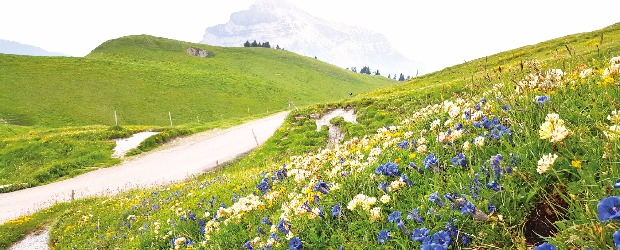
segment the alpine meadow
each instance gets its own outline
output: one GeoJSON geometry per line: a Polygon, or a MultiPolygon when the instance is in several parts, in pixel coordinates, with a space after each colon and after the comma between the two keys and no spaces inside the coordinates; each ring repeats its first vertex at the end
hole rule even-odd
{"type": "Polygon", "coordinates": [[[51,182],[103,166],[112,166],[120,161],[112,158],[113,138],[123,138],[140,131],[151,130],[163,131],[144,152],[170,139],[213,128],[227,126],[288,109],[291,100],[295,105],[283,124],[266,143],[247,154],[208,173],[177,183],[155,188],[133,190],[109,197],[95,197],[62,204],[0,224],[0,248],[7,248],[30,232],[49,227],[51,249],[520,249],[619,249],[620,237],[620,23],[596,31],[575,34],[473,60],[400,83],[378,76],[362,75],[286,51],[261,48],[227,48],[187,43],[148,36],[131,36],[108,41],[83,58],[61,58],[0,55],[0,117],[5,123],[0,128],[0,185],[14,184],[15,189],[51,182]],[[353,110],[357,118],[356,124],[339,117],[330,120],[344,135],[344,140],[330,144],[327,125],[317,130],[315,119],[338,109],[353,110]],[[191,47],[208,51],[208,57],[189,56],[186,50],[191,47]],[[113,123],[115,110],[120,124],[113,123]]]}

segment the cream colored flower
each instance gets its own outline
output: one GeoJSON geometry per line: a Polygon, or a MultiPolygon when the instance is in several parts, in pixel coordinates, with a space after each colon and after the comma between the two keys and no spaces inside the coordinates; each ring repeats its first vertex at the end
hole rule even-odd
{"type": "Polygon", "coordinates": [[[614,140],[620,138],[620,125],[613,125],[609,127],[608,131],[604,131],[605,136],[609,139],[612,140],[614,140]]]}
{"type": "Polygon", "coordinates": [[[468,151],[471,147],[471,143],[469,141],[465,141],[463,144],[463,150],[468,151]]]}
{"type": "Polygon", "coordinates": [[[412,137],[413,133],[412,131],[408,131],[404,133],[403,137],[406,139],[408,139],[412,137]]]}
{"type": "Polygon", "coordinates": [[[380,199],[381,202],[385,204],[390,202],[391,200],[390,196],[388,195],[383,195],[380,199]]]}
{"type": "Polygon", "coordinates": [[[418,153],[422,154],[426,153],[427,149],[427,146],[423,144],[423,145],[418,146],[416,150],[418,153]]]}
{"type": "Polygon", "coordinates": [[[471,117],[471,120],[474,121],[480,121],[482,118],[484,114],[483,112],[479,110],[479,111],[474,112],[471,117]]]}
{"type": "Polygon", "coordinates": [[[434,130],[441,124],[441,120],[440,119],[436,119],[438,120],[435,120],[431,123],[430,128],[430,130],[434,130]]]}
{"type": "Polygon", "coordinates": [[[375,207],[370,210],[370,219],[371,221],[375,221],[379,219],[381,217],[380,210],[381,210],[380,207],[375,207]]]}
{"type": "Polygon", "coordinates": [[[556,154],[547,154],[549,155],[544,155],[539,159],[538,163],[537,172],[540,174],[542,174],[548,171],[554,163],[555,161],[558,157],[556,154]]]}
{"type": "Polygon", "coordinates": [[[545,122],[540,126],[539,133],[540,139],[548,139],[552,142],[559,142],[569,135],[570,131],[564,126],[564,120],[560,119],[558,114],[553,113],[546,115],[545,122]]]}
{"type": "Polygon", "coordinates": [[[620,122],[620,111],[616,110],[615,110],[611,112],[611,115],[608,115],[607,118],[609,121],[615,124],[619,124],[620,122]]]}
{"type": "Polygon", "coordinates": [[[485,138],[481,136],[479,136],[474,139],[474,144],[476,147],[480,147],[484,146],[485,142],[485,138]]]}

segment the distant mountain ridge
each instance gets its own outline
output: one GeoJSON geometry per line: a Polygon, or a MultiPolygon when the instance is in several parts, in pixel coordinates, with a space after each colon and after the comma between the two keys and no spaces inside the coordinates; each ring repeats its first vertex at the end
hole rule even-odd
{"type": "Polygon", "coordinates": [[[379,70],[382,75],[401,73],[413,76],[417,70],[423,71],[420,64],[412,61],[394,49],[384,35],[361,28],[326,21],[312,16],[284,0],[257,0],[249,9],[232,14],[228,23],[207,28],[201,43],[213,45],[240,47],[246,41],[268,42],[274,47],[278,45],[285,49],[305,56],[316,57],[320,60],[328,62],[343,68],[356,67],[358,71],[364,66],[369,66],[372,72],[379,70]]]}
{"type": "Polygon", "coordinates": [[[69,56],[61,53],[51,52],[35,46],[20,43],[7,40],[0,39],[0,53],[7,54],[23,55],[38,56],[69,56]]]}

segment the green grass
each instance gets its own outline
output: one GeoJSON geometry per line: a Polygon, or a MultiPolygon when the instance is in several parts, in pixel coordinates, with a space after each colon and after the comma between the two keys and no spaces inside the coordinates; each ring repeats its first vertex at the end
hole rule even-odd
{"type": "Polygon", "coordinates": [[[355,74],[320,61],[280,50],[259,48],[222,48],[143,35],[118,38],[102,44],[84,58],[0,55],[0,187],[0,193],[43,184],[74,176],[91,170],[116,164],[120,161],[111,157],[115,139],[145,130],[158,130],[163,132],[147,140],[138,149],[131,151],[130,156],[150,150],[172,138],[222,126],[229,126],[287,109],[290,101],[300,107],[315,103],[349,98],[349,92],[359,93],[396,83],[385,78],[355,74]],[[188,55],[185,50],[191,46],[209,50],[210,57],[201,58],[188,55]],[[117,131],[108,128],[115,124],[115,112],[121,126],[131,128],[117,131]],[[163,127],[170,125],[169,111],[174,128],[163,127]]]}
{"type": "Polygon", "coordinates": [[[351,92],[356,94],[396,83],[386,78],[356,74],[323,62],[286,51],[261,48],[224,48],[141,35],[118,38],[102,44],[84,58],[54,57],[35,57],[8,55],[0,55],[0,119],[19,125],[38,125],[57,127],[102,124],[114,126],[114,111],[118,116],[120,125],[169,125],[168,111],[172,114],[173,124],[184,124],[243,118],[250,116],[262,116],[287,109],[289,100],[300,107],[320,102],[340,100],[348,97],[351,92]],[[201,58],[188,55],[185,50],[190,47],[196,47],[208,50],[212,57],[201,58]]]}
{"type": "MultiPolygon", "coordinates": [[[[611,185],[619,178],[620,142],[605,135],[614,122],[607,120],[612,111],[620,109],[619,77],[603,77],[601,73],[611,57],[620,56],[620,25],[613,25],[602,30],[565,37],[457,65],[392,88],[382,89],[347,100],[311,106],[291,114],[272,138],[260,148],[224,167],[177,185],[129,192],[117,196],[93,199],[86,204],[76,203],[52,224],[52,245],[59,249],[82,248],[172,248],[171,240],[183,238],[191,240],[195,247],[214,249],[241,248],[248,240],[255,249],[268,243],[270,227],[260,221],[265,217],[275,224],[283,216],[291,226],[292,237],[298,237],[306,249],[336,249],[342,246],[346,249],[416,249],[422,243],[413,241],[406,231],[426,227],[431,235],[454,226],[456,235],[451,237],[452,249],[465,248],[460,238],[467,236],[473,248],[527,249],[544,241],[552,243],[560,249],[613,249],[612,233],[620,229],[618,221],[600,222],[597,212],[598,202],[605,197],[620,195],[611,185]],[[350,124],[334,119],[348,133],[343,147],[324,149],[328,131],[316,132],[309,114],[347,106],[355,108],[359,124],[350,124]],[[536,88],[516,93],[516,84],[531,73],[543,73],[552,68],[559,68],[568,74],[552,89],[536,88]],[[548,113],[557,113],[571,132],[560,143],[540,139],[539,130],[548,113]],[[360,207],[350,210],[345,208],[357,193],[378,198],[371,208],[380,208],[379,218],[371,220],[369,211],[360,207]],[[399,171],[413,181],[413,186],[397,186],[399,177],[376,174],[374,169],[389,162],[397,162],[399,171]],[[478,104],[488,120],[498,118],[490,128],[476,126],[474,121],[463,118],[463,109],[472,108],[478,104]],[[465,199],[486,215],[487,219],[477,219],[471,214],[463,214],[459,202],[444,198],[445,193],[465,199]],[[223,203],[227,208],[239,206],[238,199],[252,197],[253,192],[260,198],[260,206],[247,205],[249,211],[229,213],[219,208],[223,203]],[[549,153],[557,154],[558,158],[550,170],[542,174],[537,172],[538,159],[549,153]],[[463,136],[450,143],[436,140],[440,133],[456,130],[456,124],[463,124],[463,136]],[[406,141],[411,145],[421,137],[426,138],[426,152],[396,144],[406,141]],[[404,231],[386,218],[394,211],[402,212],[404,231]],[[461,109],[457,116],[451,118],[442,103],[450,100],[461,109]],[[582,65],[596,69],[594,75],[581,79],[576,68],[582,65]],[[425,221],[419,223],[404,217],[416,207],[425,221]],[[333,185],[326,194],[313,189],[320,180],[333,185]],[[464,167],[453,165],[452,158],[462,152],[468,164],[464,167]],[[486,134],[485,144],[464,149],[464,145],[486,134]],[[391,239],[382,244],[376,240],[380,230],[390,231],[391,239]],[[301,206],[305,201],[312,210],[322,207],[325,218],[318,217],[301,206]],[[543,104],[535,104],[534,97],[548,95],[552,100],[543,104]],[[424,163],[433,153],[438,162],[424,170],[424,163]],[[332,217],[331,210],[337,203],[342,207],[343,215],[332,217]],[[445,205],[441,206],[428,199],[435,191],[445,205]],[[396,185],[395,190],[381,191],[380,182],[396,185]],[[264,196],[258,188],[263,179],[270,188],[264,196]],[[492,165],[498,154],[503,155],[498,172],[492,165]],[[495,178],[502,189],[497,191],[487,187],[495,178]],[[276,178],[285,165],[289,176],[282,179],[276,178]],[[520,64],[535,59],[537,68],[520,64]],[[509,128],[510,132],[494,138],[495,133],[509,128]],[[384,195],[391,197],[389,202],[378,201],[384,195]],[[408,167],[411,162],[424,171],[408,167]],[[212,218],[219,211],[219,224],[212,218]],[[495,213],[490,211],[490,202],[496,207],[495,213]],[[206,233],[201,232],[202,223],[206,223],[206,233]],[[304,178],[294,178],[301,173],[308,173],[304,178]],[[437,119],[438,126],[430,129],[437,119]]],[[[279,240],[272,246],[277,249],[287,249],[289,242],[286,233],[276,230],[279,240]]],[[[20,224],[19,220],[0,226],[0,232],[9,232],[20,224]]],[[[12,243],[20,237],[14,236],[3,241],[12,243]]]]}

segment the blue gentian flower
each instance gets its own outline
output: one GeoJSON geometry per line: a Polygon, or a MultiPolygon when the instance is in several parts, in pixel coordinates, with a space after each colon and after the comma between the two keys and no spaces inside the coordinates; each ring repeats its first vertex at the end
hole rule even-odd
{"type": "MultiPolygon", "coordinates": [[[[246,249],[252,250],[254,248],[250,245],[250,241],[247,241],[242,247],[246,249]]],[[[173,240],[173,249],[174,247],[174,238],[173,240]]]]}
{"type": "Polygon", "coordinates": [[[616,196],[610,196],[600,200],[597,207],[598,207],[598,217],[600,221],[616,220],[620,220],[620,197],[616,196]]]}
{"type": "Polygon", "coordinates": [[[392,213],[388,215],[388,221],[391,223],[398,222],[400,220],[402,213],[397,211],[396,211],[392,212],[392,213]]]}
{"type": "Polygon", "coordinates": [[[430,230],[424,227],[422,228],[418,228],[414,229],[414,231],[411,235],[412,240],[414,241],[418,241],[422,242],[430,233],[430,230]]]}
{"type": "Polygon", "coordinates": [[[471,113],[469,109],[467,110],[465,110],[463,114],[463,119],[466,120],[470,120],[471,118],[471,113]]]}
{"type": "Polygon", "coordinates": [[[320,181],[314,186],[313,191],[318,191],[324,194],[327,194],[330,190],[330,189],[329,185],[322,181],[320,181]]]}
{"type": "Polygon", "coordinates": [[[510,110],[511,106],[510,104],[505,104],[507,105],[503,105],[502,108],[501,106],[502,110],[506,111],[510,110]]]}
{"type": "Polygon", "coordinates": [[[475,106],[474,104],[474,109],[478,111],[479,109],[480,111],[480,105],[476,104],[475,106]]]}
{"type": "Polygon", "coordinates": [[[407,141],[404,141],[397,143],[397,146],[404,150],[410,149],[409,148],[409,142],[407,141]]]}
{"type": "Polygon", "coordinates": [[[452,162],[455,166],[459,166],[459,165],[466,168],[467,164],[464,153],[461,153],[456,156],[452,158],[452,162]]]}
{"type": "Polygon", "coordinates": [[[383,181],[378,185],[378,189],[382,190],[385,193],[387,193],[387,183],[384,181],[383,181]]]}
{"type": "Polygon", "coordinates": [[[535,98],[535,102],[539,105],[544,103],[550,101],[550,97],[546,96],[536,96],[535,98]]]}
{"type": "Polygon", "coordinates": [[[258,233],[261,234],[266,234],[266,232],[260,227],[258,227],[257,230],[258,233]]]}
{"type": "Polygon", "coordinates": [[[212,196],[210,201],[209,202],[211,206],[212,208],[213,206],[215,201],[215,197],[213,196],[212,196]]]}
{"type": "Polygon", "coordinates": [[[534,247],[534,250],[556,250],[556,247],[552,244],[545,242],[539,245],[534,247]]]}
{"type": "Polygon", "coordinates": [[[467,235],[463,235],[461,239],[463,246],[468,247],[470,246],[470,241],[468,236],[467,235]]]}
{"type": "Polygon", "coordinates": [[[289,233],[291,226],[292,225],[288,222],[286,222],[282,217],[277,224],[277,229],[284,233],[289,233]]]}
{"type": "Polygon", "coordinates": [[[489,203],[488,205],[489,213],[493,213],[496,209],[495,205],[490,202],[489,203]]]}
{"type": "Polygon", "coordinates": [[[620,188],[620,179],[618,179],[613,186],[615,188],[620,188]]]}
{"type": "Polygon", "coordinates": [[[201,235],[205,235],[204,234],[206,230],[205,231],[206,222],[203,220],[199,220],[198,223],[200,230],[199,230],[201,235]]]}
{"type": "Polygon", "coordinates": [[[438,160],[434,153],[430,153],[423,161],[423,163],[425,167],[425,169],[427,169],[431,167],[436,166],[438,164],[438,160]]]}
{"type": "Polygon", "coordinates": [[[409,167],[418,172],[422,174],[424,170],[419,168],[414,164],[416,163],[410,162],[409,167]]]}
{"type": "Polygon", "coordinates": [[[375,169],[375,173],[379,175],[394,176],[398,176],[401,174],[400,173],[398,169],[398,164],[397,164],[393,162],[389,162],[384,165],[380,165],[375,169]]]}
{"type": "Polygon", "coordinates": [[[277,171],[276,172],[276,179],[280,180],[284,180],[287,176],[287,171],[286,164],[284,164],[282,169],[277,171]]]}
{"type": "Polygon", "coordinates": [[[397,221],[397,226],[401,231],[407,235],[409,235],[411,233],[410,230],[408,230],[405,226],[405,222],[399,218],[397,221]]]}
{"type": "Polygon", "coordinates": [[[391,162],[387,162],[385,166],[386,171],[385,175],[390,176],[399,176],[400,174],[399,170],[398,169],[398,164],[391,162]]]}
{"type": "Polygon", "coordinates": [[[487,102],[486,98],[481,98],[480,100],[480,104],[485,104],[487,102]]]}
{"type": "Polygon", "coordinates": [[[264,193],[270,189],[270,187],[267,178],[263,178],[261,182],[257,186],[256,184],[256,188],[260,190],[262,194],[266,194],[264,193]]]}
{"type": "Polygon", "coordinates": [[[307,199],[302,205],[303,209],[304,207],[307,212],[311,212],[312,210],[312,209],[308,203],[307,199]]]}
{"type": "Polygon", "coordinates": [[[433,202],[439,206],[443,206],[443,200],[438,196],[438,192],[434,192],[436,193],[431,194],[428,199],[429,199],[429,201],[433,202]]]}
{"type": "Polygon", "coordinates": [[[341,208],[339,204],[335,205],[332,209],[332,216],[335,217],[340,216],[341,214],[341,208]]]}
{"type": "Polygon", "coordinates": [[[320,199],[320,197],[319,196],[315,194],[314,197],[313,195],[314,201],[315,203],[319,203],[320,199]]]}
{"type": "Polygon", "coordinates": [[[293,237],[289,242],[288,247],[289,245],[289,250],[298,250],[303,248],[303,245],[301,241],[298,237],[293,237]]]}
{"type": "Polygon", "coordinates": [[[616,249],[620,249],[620,230],[618,230],[613,234],[613,238],[614,244],[616,249]]]}
{"type": "Polygon", "coordinates": [[[412,219],[418,223],[422,223],[424,221],[423,217],[419,214],[419,210],[418,208],[414,208],[407,216],[407,219],[411,220],[412,219]]]}
{"type": "Polygon", "coordinates": [[[454,225],[453,226],[452,221],[449,221],[445,226],[445,228],[447,232],[451,237],[455,237],[458,235],[458,231],[454,225]]]}
{"type": "Polygon", "coordinates": [[[269,237],[270,238],[274,240],[275,241],[279,241],[279,239],[276,233],[271,233],[269,237]]]}
{"type": "Polygon", "coordinates": [[[386,230],[384,229],[380,231],[378,235],[378,241],[381,245],[382,244],[391,239],[390,233],[386,230]]]}
{"type": "Polygon", "coordinates": [[[461,209],[461,213],[465,215],[465,214],[469,214],[474,212],[475,211],[475,207],[471,202],[467,202],[461,209]]]}
{"type": "Polygon", "coordinates": [[[325,218],[323,211],[323,207],[321,206],[318,207],[319,212],[318,216],[322,218],[325,218]]]}
{"type": "Polygon", "coordinates": [[[496,178],[495,180],[494,178],[493,182],[489,183],[486,184],[486,187],[491,189],[495,191],[499,191],[503,189],[498,183],[496,178]]]}
{"type": "Polygon", "coordinates": [[[441,230],[441,231],[435,233],[432,237],[431,247],[434,244],[445,247],[442,249],[447,249],[451,242],[451,238],[449,233],[445,231],[441,230]]]}
{"type": "Polygon", "coordinates": [[[459,194],[447,193],[445,195],[444,193],[444,198],[445,198],[451,202],[455,202],[454,201],[455,196],[459,196],[457,195],[459,194]]]}
{"type": "Polygon", "coordinates": [[[272,222],[267,218],[269,217],[263,217],[261,221],[262,223],[270,226],[272,225],[272,222]]]}
{"type": "Polygon", "coordinates": [[[406,186],[413,186],[413,182],[408,178],[406,174],[402,174],[400,177],[400,180],[405,183],[408,185],[406,186]]]}

